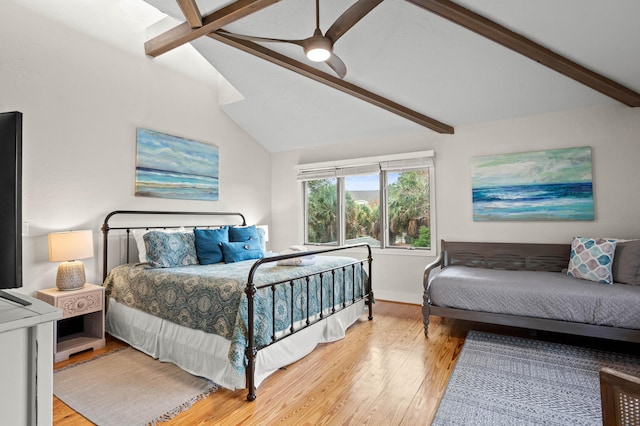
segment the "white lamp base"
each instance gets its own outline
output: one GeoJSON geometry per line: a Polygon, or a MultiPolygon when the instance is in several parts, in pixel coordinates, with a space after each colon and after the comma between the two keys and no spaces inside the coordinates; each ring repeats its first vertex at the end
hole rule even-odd
{"type": "Polygon", "coordinates": [[[57,271],[56,286],[59,290],[64,291],[76,290],[84,287],[86,281],[84,265],[81,261],[67,261],[60,264],[57,271]]]}

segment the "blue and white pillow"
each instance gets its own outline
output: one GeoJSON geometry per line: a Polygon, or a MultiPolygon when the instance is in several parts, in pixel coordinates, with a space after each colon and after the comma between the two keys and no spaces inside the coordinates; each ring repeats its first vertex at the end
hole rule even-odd
{"type": "Polygon", "coordinates": [[[195,246],[195,240],[193,232],[180,232],[170,233],[155,231],[151,231],[143,235],[145,244],[147,259],[150,266],[160,268],[194,265],[198,264],[195,246]]]}
{"type": "Polygon", "coordinates": [[[132,232],[138,250],[139,260],[140,263],[148,263],[145,244],[144,237],[145,234],[152,231],[169,233],[180,232],[185,232],[185,228],[183,227],[172,229],[173,228],[165,229],[134,229],[132,232]]]}
{"type": "Polygon", "coordinates": [[[611,284],[613,280],[612,277],[612,268],[616,245],[616,240],[600,238],[577,238],[572,239],[570,259],[567,275],[577,278],[593,281],[605,284],[611,284]]]}

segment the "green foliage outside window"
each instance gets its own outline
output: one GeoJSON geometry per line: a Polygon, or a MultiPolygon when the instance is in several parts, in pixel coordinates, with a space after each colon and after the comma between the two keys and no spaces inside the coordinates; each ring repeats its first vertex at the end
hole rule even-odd
{"type": "Polygon", "coordinates": [[[337,191],[335,179],[325,179],[323,180],[315,180],[307,182],[307,238],[309,243],[324,244],[337,242],[337,191]]]}
{"type": "Polygon", "coordinates": [[[430,228],[429,228],[425,226],[421,226],[419,230],[419,237],[412,242],[413,247],[430,247],[430,228]]]}
{"type": "MultiPolygon", "coordinates": [[[[427,248],[431,247],[430,234],[430,190],[428,169],[395,173],[397,180],[387,186],[389,233],[388,246],[403,247],[418,247],[427,248]]],[[[308,242],[322,244],[337,243],[337,187],[335,179],[307,181],[307,218],[308,242]]],[[[350,193],[345,193],[345,232],[347,241],[362,237],[371,236],[375,237],[381,234],[379,201],[367,203],[357,202],[350,193]]]]}
{"type": "Polygon", "coordinates": [[[426,227],[429,231],[430,223],[430,216],[429,175],[427,170],[414,171],[398,173],[398,178],[396,182],[388,185],[388,212],[389,222],[390,244],[395,245],[419,247],[430,247],[430,235],[425,234],[421,236],[420,227],[426,227]],[[401,242],[396,243],[397,239],[401,242]]]}
{"type": "Polygon", "coordinates": [[[345,195],[346,207],[346,239],[349,240],[373,235],[377,235],[376,229],[379,222],[379,203],[365,204],[356,202],[351,193],[347,192],[345,195]]]}

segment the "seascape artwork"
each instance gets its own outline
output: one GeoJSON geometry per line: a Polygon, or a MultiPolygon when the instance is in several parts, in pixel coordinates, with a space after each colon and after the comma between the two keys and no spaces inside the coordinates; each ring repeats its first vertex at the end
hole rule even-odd
{"type": "Polygon", "coordinates": [[[219,150],[217,146],[174,136],[146,129],[138,128],[137,133],[137,153],[135,191],[136,196],[196,200],[217,201],[219,194],[219,150]]]}
{"type": "Polygon", "coordinates": [[[592,163],[590,147],[571,148],[478,157],[472,158],[472,177],[473,217],[474,221],[528,221],[551,220],[563,221],[574,220],[587,221],[594,220],[594,204],[592,186],[592,163]]]}

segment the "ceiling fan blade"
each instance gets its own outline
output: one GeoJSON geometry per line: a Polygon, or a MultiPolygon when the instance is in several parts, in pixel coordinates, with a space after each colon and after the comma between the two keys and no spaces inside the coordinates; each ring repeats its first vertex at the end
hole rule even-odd
{"type": "Polygon", "coordinates": [[[333,52],[325,62],[342,80],[346,75],[347,70],[346,66],[342,60],[336,55],[333,52]]]}
{"type": "Polygon", "coordinates": [[[352,27],[378,5],[384,0],[359,0],[347,9],[331,26],[324,35],[327,37],[334,43],[352,27]]]}
{"type": "Polygon", "coordinates": [[[246,35],[233,33],[222,29],[218,29],[220,30],[214,31],[220,34],[229,36],[238,39],[250,41],[263,42],[275,42],[288,43],[295,44],[300,46],[304,46],[304,42],[307,40],[290,40],[284,39],[268,38],[246,35]]]}

